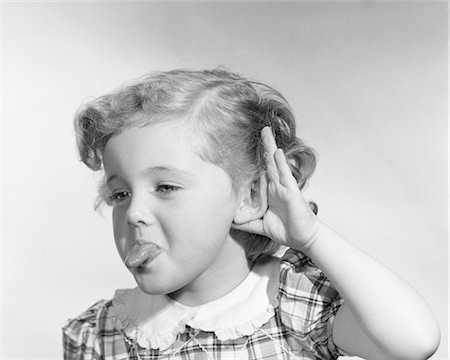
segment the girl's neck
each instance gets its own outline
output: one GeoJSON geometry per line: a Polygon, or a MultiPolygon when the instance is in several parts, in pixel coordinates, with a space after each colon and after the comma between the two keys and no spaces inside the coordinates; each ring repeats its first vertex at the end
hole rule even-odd
{"type": "Polygon", "coordinates": [[[238,243],[233,240],[226,245],[225,256],[215,260],[213,271],[205,272],[199,275],[196,279],[186,286],[168,295],[172,299],[187,306],[195,307],[212,301],[221,298],[241,284],[251,271],[253,264],[247,259],[244,248],[238,243]]]}

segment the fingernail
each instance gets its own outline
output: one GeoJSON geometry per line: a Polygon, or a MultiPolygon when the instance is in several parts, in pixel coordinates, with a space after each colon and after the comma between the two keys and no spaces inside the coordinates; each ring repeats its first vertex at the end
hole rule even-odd
{"type": "Polygon", "coordinates": [[[269,126],[265,126],[262,130],[263,135],[265,133],[272,133],[272,131],[270,127],[269,126]]]}

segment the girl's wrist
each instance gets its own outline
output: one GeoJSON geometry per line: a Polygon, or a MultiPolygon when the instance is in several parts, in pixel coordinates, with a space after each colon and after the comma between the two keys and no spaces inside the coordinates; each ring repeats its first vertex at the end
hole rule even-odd
{"type": "Polygon", "coordinates": [[[296,250],[300,251],[306,255],[308,255],[312,246],[316,242],[322,230],[327,226],[321,222],[316,216],[314,223],[310,226],[310,230],[308,231],[308,235],[301,239],[295,238],[289,241],[290,247],[296,250]]]}

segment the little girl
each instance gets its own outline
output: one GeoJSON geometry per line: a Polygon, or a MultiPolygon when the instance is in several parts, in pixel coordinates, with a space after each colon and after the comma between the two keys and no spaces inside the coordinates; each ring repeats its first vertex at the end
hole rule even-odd
{"type": "Polygon", "coordinates": [[[367,359],[427,359],[437,349],[440,334],[435,319],[422,298],[403,281],[331,230],[317,216],[317,207],[305,201],[301,191],[315,168],[315,153],[297,137],[294,117],[286,100],[273,88],[220,69],[209,71],[180,70],[151,74],[112,93],[91,101],[78,112],[75,121],[80,159],[94,171],[101,170],[104,174],[99,199],[112,207],[115,243],[122,260],[136,280],[138,287],[116,291],[112,299],[99,301],[78,317],[68,321],[63,328],[65,359],[135,360],[140,359],[334,359],[342,355],[355,355],[367,359]]]}

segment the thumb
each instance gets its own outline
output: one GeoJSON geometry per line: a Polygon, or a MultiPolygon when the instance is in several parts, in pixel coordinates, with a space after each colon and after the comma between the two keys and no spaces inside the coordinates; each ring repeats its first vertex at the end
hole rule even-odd
{"type": "Polygon", "coordinates": [[[237,224],[233,222],[231,226],[232,229],[234,229],[259,235],[267,236],[266,235],[264,231],[262,219],[257,219],[241,224],[237,224]]]}

